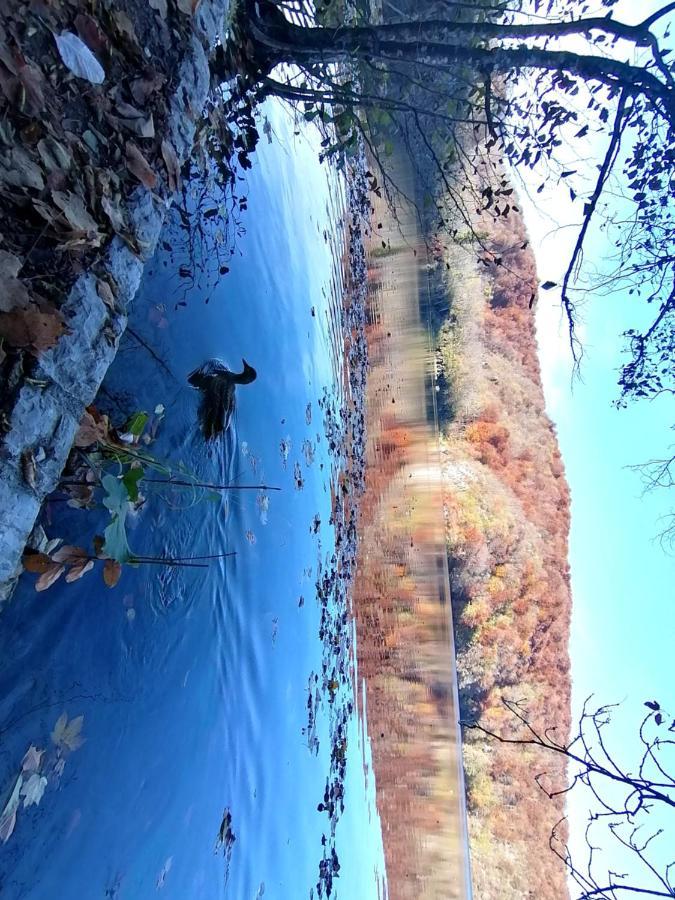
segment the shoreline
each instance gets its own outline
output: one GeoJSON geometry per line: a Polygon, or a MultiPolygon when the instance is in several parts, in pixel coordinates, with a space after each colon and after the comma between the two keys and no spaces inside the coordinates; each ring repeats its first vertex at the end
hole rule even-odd
{"type": "MultiPolygon", "coordinates": [[[[126,202],[130,225],[140,250],[137,254],[119,235],[112,238],[96,268],[108,285],[108,292],[101,288],[101,279],[91,271],[81,273],[72,286],[60,311],[70,331],[62,336],[54,347],[41,354],[30,377],[23,377],[17,388],[0,445],[0,606],[10,598],[21,568],[21,557],[32,533],[44,499],[58,483],[84,410],[93,400],[115,355],[127,321],[127,308],[135,296],[145,264],[151,258],[173,196],[168,184],[160,184],[153,192],[139,184],[126,202]],[[35,477],[27,478],[25,473],[32,460],[35,477]]],[[[208,51],[213,47],[229,7],[229,0],[202,0],[191,21],[191,33],[167,107],[166,135],[175,148],[179,166],[190,156],[197,123],[208,94],[210,82],[208,51]]]]}

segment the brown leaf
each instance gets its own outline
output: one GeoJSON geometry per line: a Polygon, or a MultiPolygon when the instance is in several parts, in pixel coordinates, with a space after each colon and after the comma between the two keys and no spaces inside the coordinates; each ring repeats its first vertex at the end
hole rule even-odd
{"type": "MultiPolygon", "coordinates": [[[[105,441],[109,440],[109,427],[107,417],[101,417],[98,421],[89,411],[85,410],[74,440],[74,446],[83,448],[88,447],[101,441],[105,441]]],[[[103,283],[99,281],[99,286],[103,283]]]]}
{"type": "Polygon", "coordinates": [[[48,589],[50,587],[58,580],[65,570],[65,566],[54,563],[50,566],[49,566],[36,582],[36,591],[41,592],[48,589]]]}
{"type": "Polygon", "coordinates": [[[118,582],[120,578],[122,570],[121,564],[115,560],[109,559],[104,563],[103,574],[104,582],[109,588],[113,588],[118,582]]]}
{"type": "Polygon", "coordinates": [[[53,562],[71,564],[69,565],[79,564],[82,560],[86,561],[89,555],[86,549],[78,546],[70,545],[64,545],[50,555],[53,562]]]}
{"type": "Polygon", "coordinates": [[[26,552],[22,558],[22,563],[25,571],[38,574],[42,574],[53,564],[51,559],[46,553],[32,552],[26,552]]]}
{"type": "Polygon", "coordinates": [[[28,448],[23,451],[20,458],[22,477],[26,484],[34,490],[36,486],[37,469],[35,456],[32,449],[28,448]]]}
{"type": "Polygon", "coordinates": [[[100,30],[98,23],[89,15],[81,13],[75,17],[74,24],[79,37],[87,44],[89,48],[95,51],[104,50],[108,44],[107,36],[100,30]]]}
{"type": "Polygon", "coordinates": [[[149,98],[163,86],[166,80],[164,75],[156,71],[152,71],[151,73],[144,77],[133,80],[130,85],[130,91],[135,102],[144,107],[149,98]]]}
{"type": "Polygon", "coordinates": [[[56,310],[42,310],[33,304],[29,307],[24,309],[15,309],[7,313],[0,313],[0,336],[4,337],[10,345],[27,350],[36,356],[55,345],[59,339],[68,329],[60,313],[56,310]]]}
{"type": "Polygon", "coordinates": [[[171,142],[166,139],[162,141],[161,148],[162,156],[167,170],[169,190],[173,192],[180,189],[181,185],[181,180],[180,167],[176,152],[171,142]]]}
{"type": "Polygon", "coordinates": [[[128,170],[148,189],[153,189],[156,185],[157,177],[137,145],[131,141],[126,141],[126,162],[128,170]]]}
{"type": "Polygon", "coordinates": [[[46,81],[42,72],[34,66],[24,62],[18,69],[18,77],[24,91],[26,112],[34,116],[39,114],[45,109],[45,101],[44,92],[46,85],[46,81]]]}

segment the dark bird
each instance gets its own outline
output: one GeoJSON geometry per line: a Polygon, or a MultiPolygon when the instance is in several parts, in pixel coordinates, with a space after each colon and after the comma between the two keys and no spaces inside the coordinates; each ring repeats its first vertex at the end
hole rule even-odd
{"type": "Polygon", "coordinates": [[[200,367],[191,372],[187,381],[201,393],[201,398],[198,415],[203,434],[206,440],[213,440],[228,429],[236,406],[235,393],[236,385],[252,383],[258,374],[243,358],[242,362],[244,367],[241,373],[233,373],[218,359],[209,359],[200,367]]]}

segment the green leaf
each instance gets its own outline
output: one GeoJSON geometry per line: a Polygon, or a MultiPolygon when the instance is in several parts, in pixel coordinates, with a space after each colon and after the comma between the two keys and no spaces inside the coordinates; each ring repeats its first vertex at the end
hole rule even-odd
{"type": "Polygon", "coordinates": [[[138,483],[144,476],[144,471],[142,467],[135,468],[131,468],[123,475],[122,482],[127,490],[129,499],[133,502],[137,501],[139,497],[138,483]]]}
{"type": "Polygon", "coordinates": [[[109,557],[121,563],[128,562],[132,555],[126,537],[125,523],[128,509],[129,493],[126,485],[120,480],[109,474],[103,477],[101,483],[105,493],[103,504],[110,512],[112,520],[105,530],[103,552],[109,557]]]}
{"type": "Polygon", "coordinates": [[[142,433],[149,418],[149,415],[145,412],[140,411],[133,414],[122,429],[123,432],[129,433],[138,438],[142,433]]]}

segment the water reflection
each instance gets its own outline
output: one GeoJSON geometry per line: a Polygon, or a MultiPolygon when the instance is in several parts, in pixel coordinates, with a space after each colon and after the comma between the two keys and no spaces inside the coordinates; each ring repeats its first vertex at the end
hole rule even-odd
{"type": "MultiPolygon", "coordinates": [[[[369,260],[369,313],[368,338],[370,368],[367,391],[367,469],[360,523],[360,540],[354,601],[356,620],[359,677],[363,679],[377,784],[377,804],[382,818],[389,891],[392,900],[462,899],[470,895],[457,696],[443,520],[442,490],[436,428],[427,418],[428,396],[425,386],[432,379],[429,338],[420,318],[420,301],[426,291],[426,254],[411,210],[402,207],[395,222],[381,203],[374,214],[379,227],[369,260]]],[[[407,193],[404,171],[397,176],[407,193]]]]}
{"type": "MultiPolygon", "coordinates": [[[[277,140],[262,147],[248,183],[249,217],[229,274],[204,296],[204,285],[180,279],[182,245],[170,228],[136,299],[129,332],[98,401],[113,417],[164,406],[152,453],[186,467],[202,483],[270,484],[281,491],[229,492],[216,499],[172,486],[160,487],[131,521],[129,539],[134,551],[159,558],[225,552],[237,554],[203,568],[126,566],[116,590],[108,591],[94,574],[36,596],[28,576],[4,616],[0,636],[3,665],[0,681],[1,776],[9,803],[21,771],[35,801],[21,806],[0,856],[1,895],[8,898],[109,897],[242,898],[373,897],[382,895],[383,853],[370,768],[369,744],[354,709],[352,670],[353,630],[346,607],[356,525],[348,495],[358,478],[349,468],[358,422],[359,369],[343,367],[345,344],[355,346],[345,270],[344,189],[318,158],[318,137],[296,134],[296,124],[276,105],[265,110],[277,140]],[[197,427],[197,397],[185,377],[208,358],[217,357],[234,369],[242,355],[254,365],[259,376],[238,398],[237,414],[223,442],[206,446],[197,427]]],[[[105,510],[84,513],[53,503],[46,522],[47,531],[72,543],[88,543],[107,523],[105,510]]]]}

